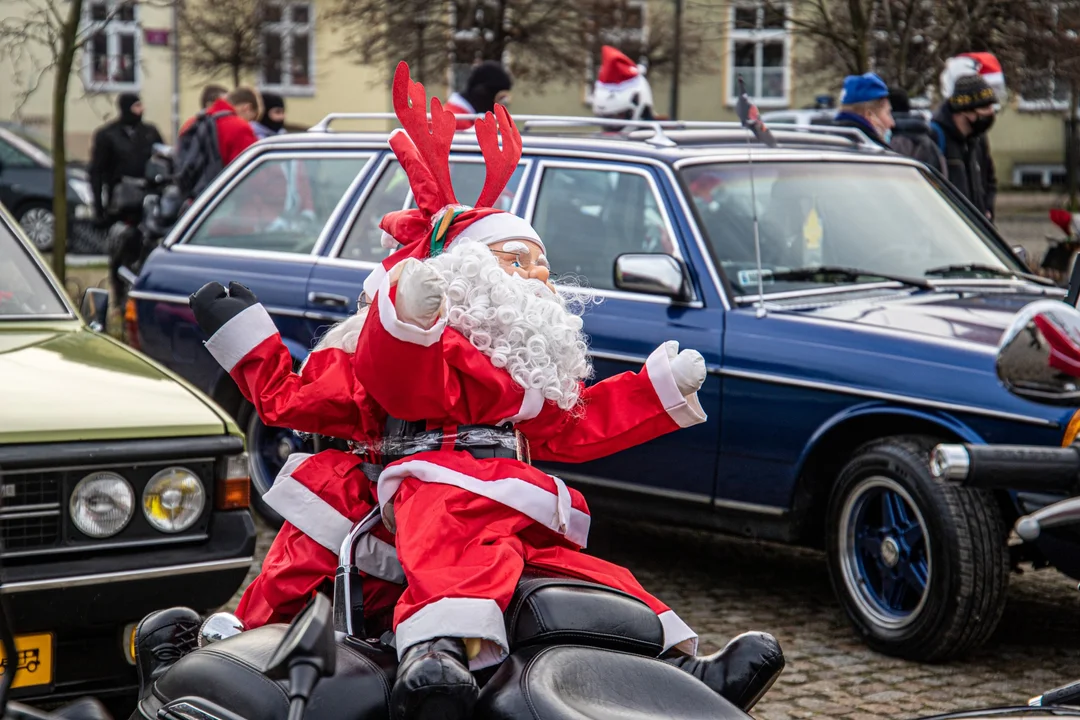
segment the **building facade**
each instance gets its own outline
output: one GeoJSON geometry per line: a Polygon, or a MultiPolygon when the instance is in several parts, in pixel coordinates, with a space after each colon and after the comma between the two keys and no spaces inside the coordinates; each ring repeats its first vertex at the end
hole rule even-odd
{"type": "MultiPolygon", "coordinates": [[[[138,92],[144,102],[146,119],[156,124],[167,139],[177,124],[197,111],[198,93],[211,78],[194,76],[177,65],[173,12],[167,8],[118,0],[85,0],[84,27],[90,38],[79,58],[67,105],[67,143],[71,157],[86,158],[94,129],[115,115],[116,96],[123,92],[138,92]]],[[[796,35],[784,15],[755,0],[698,0],[685,3],[684,27],[702,28],[709,68],[681,78],[677,117],[690,120],[735,120],[736,78],[742,76],[750,95],[763,110],[806,106],[819,94],[837,95],[841,79],[831,83],[797,78],[798,56],[808,41],[796,35]]],[[[340,54],[350,38],[335,30],[325,15],[327,0],[283,1],[269,11],[262,33],[264,58],[259,70],[244,77],[242,82],[285,95],[290,125],[312,125],[330,112],[389,112],[388,69],[360,66],[340,54]]],[[[1062,181],[1065,141],[1063,92],[1051,81],[1026,89],[1027,95],[1013,91],[990,136],[1001,184],[1037,185],[1062,181]]],[[[35,58],[33,52],[16,59],[9,54],[0,60],[0,72],[13,81],[0,83],[0,119],[18,121],[46,136],[51,128],[52,73],[43,73],[45,52],[35,58]],[[37,90],[23,97],[34,82],[37,90]]],[[[538,86],[520,83],[514,89],[512,110],[518,114],[589,115],[590,74],[581,77],[568,77],[565,82],[538,86]]],[[[666,7],[674,0],[630,0],[633,21],[618,32],[648,34],[651,22],[672,17],[666,7]]],[[[657,113],[671,115],[669,76],[659,71],[651,79],[657,113]]],[[[26,3],[2,3],[0,15],[19,12],[26,3]]],[[[227,84],[228,71],[213,80],[227,84]]],[[[447,92],[448,88],[431,88],[431,92],[447,92]]]]}

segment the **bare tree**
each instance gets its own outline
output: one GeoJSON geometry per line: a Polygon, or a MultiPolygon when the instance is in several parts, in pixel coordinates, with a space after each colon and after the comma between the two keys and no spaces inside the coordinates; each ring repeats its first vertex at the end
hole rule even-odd
{"type": "Polygon", "coordinates": [[[65,279],[68,230],[66,127],[66,104],[69,93],[72,73],[78,54],[97,31],[120,11],[122,6],[115,6],[105,20],[96,22],[93,26],[83,23],[83,0],[6,0],[8,15],[0,20],[0,55],[15,64],[28,58],[43,57],[43,61],[34,65],[31,70],[34,77],[23,85],[19,101],[23,103],[40,88],[42,77],[51,71],[54,78],[52,92],[53,211],[54,221],[53,270],[62,283],[65,279]]]}
{"type": "Polygon", "coordinates": [[[181,35],[181,64],[185,69],[212,78],[228,72],[234,87],[239,86],[243,73],[258,70],[262,57],[262,31],[270,3],[265,0],[180,0],[178,12],[181,35]]]}
{"type": "MultiPolygon", "coordinates": [[[[331,11],[331,19],[355,40],[344,52],[358,62],[392,68],[401,58],[408,61],[415,77],[429,83],[448,76],[450,68],[466,68],[477,61],[507,59],[514,76],[538,84],[553,81],[580,82],[590,64],[590,55],[598,55],[599,45],[609,42],[654,66],[666,67],[674,56],[673,32],[663,24],[671,22],[670,12],[648,19],[649,31],[643,37],[615,33],[632,22],[635,5],[627,0],[402,0],[337,0],[331,11]]],[[[705,46],[697,27],[684,29],[682,41],[684,60],[705,46]]],[[[684,74],[704,67],[705,61],[684,66],[684,74]]]]}

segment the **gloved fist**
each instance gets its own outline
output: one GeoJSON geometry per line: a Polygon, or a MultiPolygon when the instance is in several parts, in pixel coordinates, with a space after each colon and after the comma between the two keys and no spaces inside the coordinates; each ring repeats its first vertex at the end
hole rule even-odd
{"type": "Polygon", "coordinates": [[[431,328],[438,318],[443,307],[448,285],[447,281],[432,267],[414,258],[408,258],[400,264],[400,270],[397,274],[397,290],[395,306],[400,320],[425,330],[431,328]]]}
{"type": "Polygon", "coordinates": [[[685,397],[696,393],[703,385],[706,375],[706,369],[704,359],[698,351],[690,349],[679,352],[677,342],[671,340],[665,345],[668,355],[671,369],[679,392],[685,397]]]}
{"type": "Polygon", "coordinates": [[[236,282],[230,282],[228,292],[219,282],[210,282],[189,297],[189,303],[199,327],[208,337],[212,336],[231,319],[258,302],[254,294],[246,287],[236,282]]]}

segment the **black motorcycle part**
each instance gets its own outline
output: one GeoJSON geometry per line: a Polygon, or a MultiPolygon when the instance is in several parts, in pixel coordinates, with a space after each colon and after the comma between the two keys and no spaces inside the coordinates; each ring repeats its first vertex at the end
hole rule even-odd
{"type": "Polygon", "coordinates": [[[1041,694],[1041,706],[1051,706],[1064,705],[1071,706],[1080,704],[1080,680],[1054,689],[1041,694]]]}
{"type": "Polygon", "coordinates": [[[687,673],[659,660],[603,649],[564,645],[529,648],[513,654],[500,667],[481,693],[475,717],[493,720],[616,720],[623,718],[664,718],[668,720],[746,720],[749,716],[687,673]]]}
{"type": "Polygon", "coordinates": [[[619,591],[580,580],[535,576],[522,578],[505,614],[509,644],[512,649],[535,644],[571,643],[625,651],[655,657],[663,651],[663,628],[656,614],[638,599],[619,591]]]}
{"type": "Polygon", "coordinates": [[[145,697],[155,680],[182,657],[196,649],[198,632],[202,619],[196,611],[185,607],[175,607],[149,613],[137,626],[135,634],[135,662],[139,677],[140,697],[145,697]]]}
{"type": "Polygon", "coordinates": [[[469,670],[464,641],[459,638],[440,638],[419,643],[407,649],[401,659],[391,697],[392,720],[468,720],[472,717],[479,690],[476,680],[469,670]]]}
{"type": "Polygon", "coordinates": [[[826,519],[826,556],[833,588],[858,634],[868,645],[879,652],[921,662],[936,662],[955,658],[982,644],[995,631],[1004,610],[1010,568],[1006,529],[996,497],[990,491],[937,481],[930,473],[929,455],[940,439],[923,436],[895,436],[874,441],[859,448],[841,472],[830,495],[826,519]],[[902,624],[884,623],[867,611],[864,589],[870,584],[872,565],[854,580],[845,571],[844,556],[849,538],[840,531],[846,503],[868,486],[884,482],[894,484],[908,494],[924,521],[923,539],[932,557],[924,600],[902,624]]]}
{"type": "Polygon", "coordinates": [[[239,283],[230,282],[228,291],[218,282],[209,282],[189,297],[189,304],[194,314],[197,323],[207,337],[211,337],[228,322],[245,310],[258,302],[254,294],[247,288],[239,283]]]}
{"type": "Polygon", "coordinates": [[[1035,492],[1068,492],[1075,488],[1080,480],[1080,452],[1076,446],[1061,447],[1039,446],[982,445],[964,444],[969,456],[969,469],[967,477],[963,483],[966,487],[1035,492]]]}
{"type": "Polygon", "coordinates": [[[749,711],[772,686],[785,667],[785,660],[782,649],[774,636],[761,632],[746,632],[734,638],[721,650],[711,655],[691,657],[685,656],[669,659],[668,663],[699,679],[714,691],[742,710],[749,711]]]}
{"type": "MultiPolygon", "coordinates": [[[[140,701],[135,719],[156,720],[160,708],[174,701],[197,695],[200,700],[220,706],[243,718],[266,720],[287,720],[290,705],[288,681],[274,682],[262,673],[288,630],[287,625],[273,624],[250,630],[211,645],[185,656],[155,682],[151,693],[140,701]]],[[[308,716],[320,720],[389,720],[390,692],[397,662],[394,652],[362,642],[350,639],[337,643],[336,672],[316,685],[307,704],[308,716]]]]}

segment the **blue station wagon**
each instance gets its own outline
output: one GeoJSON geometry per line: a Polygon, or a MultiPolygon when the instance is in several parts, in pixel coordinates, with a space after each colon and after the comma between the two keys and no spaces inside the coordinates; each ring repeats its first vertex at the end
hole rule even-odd
{"type": "MultiPolygon", "coordinates": [[[[550,468],[583,490],[600,514],[609,512],[825,548],[834,588],[857,632],[879,651],[934,661],[961,654],[989,638],[1002,614],[1010,569],[1025,561],[1080,576],[1077,536],[1062,529],[1046,533],[1033,545],[1010,549],[1007,529],[1017,516],[1055,500],[1050,496],[960,488],[935,482],[928,469],[929,452],[939,442],[1067,445],[1080,428],[1071,411],[1040,406],[1007,394],[994,375],[995,346],[1019,309],[1034,300],[1061,297],[1061,291],[1030,275],[998,233],[943,179],[917,163],[878,149],[855,130],[773,128],[780,146],[769,149],[733,124],[627,123],[617,132],[600,132],[592,119],[521,119],[525,154],[500,203],[530,221],[545,240],[557,283],[587,288],[603,300],[584,317],[598,378],[641,367],[649,351],[670,338],[703,353],[710,373],[700,397],[709,421],[598,462],[550,468]],[[760,266],[755,245],[754,215],[760,220],[760,266]]],[[[310,132],[261,141],[225,171],[145,264],[126,311],[129,339],[149,355],[196,384],[232,413],[247,433],[256,495],[267,491],[287,454],[323,440],[264,426],[208,353],[187,305],[189,295],[207,281],[239,281],[252,289],[271,313],[299,365],[325,327],[354,313],[363,280],[385,253],[378,224],[383,214],[413,202],[404,173],[386,144],[386,132],[330,132],[330,117],[310,132]]],[[[456,196],[468,203],[482,187],[484,166],[472,132],[457,135],[451,160],[456,196]]]]}

